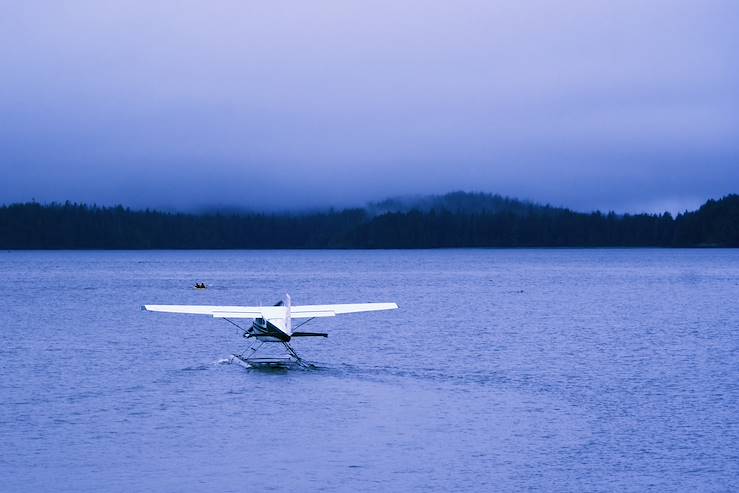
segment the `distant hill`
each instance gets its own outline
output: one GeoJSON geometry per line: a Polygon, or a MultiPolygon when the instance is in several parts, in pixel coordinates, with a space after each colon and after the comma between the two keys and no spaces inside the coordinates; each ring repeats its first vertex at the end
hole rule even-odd
{"type": "Polygon", "coordinates": [[[709,200],[696,211],[679,215],[676,221],[675,235],[674,242],[679,245],[708,246],[724,246],[739,247],[739,195],[733,194],[718,200],[709,200]]]}
{"type": "Polygon", "coordinates": [[[739,247],[739,195],[729,195],[719,200],[709,200],[697,210],[673,217],[669,214],[646,214],[582,213],[563,208],[545,206],[491,194],[454,192],[446,195],[390,199],[359,208],[325,212],[271,214],[226,212],[195,214],[170,213],[149,210],[139,211],[121,207],[100,207],[74,203],[52,204],[25,203],[0,206],[0,249],[256,249],[279,248],[412,248],[491,247],[739,247]]]}
{"type": "Polygon", "coordinates": [[[391,212],[408,212],[412,210],[427,212],[434,210],[439,212],[444,211],[455,213],[472,214],[490,214],[508,212],[520,215],[528,215],[536,211],[542,212],[553,210],[548,206],[543,206],[526,201],[502,196],[497,194],[477,193],[472,193],[460,191],[456,191],[442,195],[411,196],[390,198],[379,202],[370,203],[367,207],[367,211],[375,215],[379,215],[391,212]]]}

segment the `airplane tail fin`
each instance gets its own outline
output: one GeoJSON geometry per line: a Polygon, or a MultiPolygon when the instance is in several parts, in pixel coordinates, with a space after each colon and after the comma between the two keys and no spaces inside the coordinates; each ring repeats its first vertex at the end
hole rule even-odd
{"type": "Polygon", "coordinates": [[[286,293],[285,296],[285,300],[284,304],[286,308],[285,317],[285,329],[287,334],[290,335],[292,334],[291,311],[291,299],[290,295],[286,293]]]}

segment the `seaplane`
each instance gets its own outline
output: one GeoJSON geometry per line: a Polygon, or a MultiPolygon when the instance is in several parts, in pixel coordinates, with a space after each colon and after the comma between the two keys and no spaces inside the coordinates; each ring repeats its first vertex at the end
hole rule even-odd
{"type": "Polygon", "coordinates": [[[203,305],[142,305],[143,311],[185,314],[206,315],[226,321],[240,329],[244,338],[251,340],[251,344],[241,353],[231,355],[229,362],[238,364],[246,368],[261,368],[265,367],[282,368],[299,367],[308,368],[312,366],[298,355],[290,344],[292,338],[307,337],[328,337],[327,333],[302,331],[298,329],[315,318],[328,317],[345,314],[398,309],[397,303],[365,303],[292,306],[290,296],[286,294],[284,299],[271,306],[225,306],[203,305]],[[260,356],[259,352],[268,343],[277,343],[285,350],[282,355],[260,356]],[[251,325],[241,324],[235,320],[252,319],[251,325]],[[292,319],[306,319],[293,328],[292,319]]]}

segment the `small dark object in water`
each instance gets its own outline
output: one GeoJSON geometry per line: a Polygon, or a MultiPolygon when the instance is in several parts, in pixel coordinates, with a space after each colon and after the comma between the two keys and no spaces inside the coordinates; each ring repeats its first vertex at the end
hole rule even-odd
{"type": "Polygon", "coordinates": [[[207,287],[205,283],[202,283],[196,282],[195,287],[197,289],[206,289],[207,287]]]}

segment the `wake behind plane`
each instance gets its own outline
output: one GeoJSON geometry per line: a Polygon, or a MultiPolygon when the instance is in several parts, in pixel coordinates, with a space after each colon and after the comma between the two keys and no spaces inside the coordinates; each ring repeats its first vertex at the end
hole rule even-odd
{"type": "Polygon", "coordinates": [[[331,317],[342,314],[398,309],[397,303],[372,303],[338,304],[292,306],[290,296],[286,295],[284,299],[272,306],[225,306],[203,305],[143,305],[142,310],[156,312],[205,315],[225,320],[243,331],[243,337],[253,340],[250,346],[242,353],[231,357],[231,361],[248,368],[263,367],[289,367],[295,365],[303,367],[311,366],[296,354],[289,342],[295,337],[328,337],[327,333],[301,331],[297,329],[316,318],[331,317]],[[282,345],[287,354],[281,357],[261,357],[256,355],[265,343],[276,343],[282,345]],[[247,329],[233,320],[252,319],[252,324],[247,329]],[[293,329],[292,319],[307,319],[293,329]]]}

